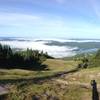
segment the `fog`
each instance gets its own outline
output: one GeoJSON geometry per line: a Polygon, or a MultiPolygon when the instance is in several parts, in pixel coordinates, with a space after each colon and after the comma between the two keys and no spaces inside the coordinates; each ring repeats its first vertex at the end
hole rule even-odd
{"type": "Polygon", "coordinates": [[[44,44],[48,42],[46,41],[36,41],[36,38],[33,42],[32,40],[30,41],[20,41],[16,40],[10,41],[0,41],[1,44],[5,44],[11,46],[11,48],[28,49],[26,48],[29,48],[30,49],[42,51],[43,49],[44,52],[48,52],[48,54],[56,58],[66,57],[75,55],[76,54],[73,50],[77,49],[77,47],[73,47],[72,49],[72,47],[64,46],[52,46],[46,45],[44,44]]]}

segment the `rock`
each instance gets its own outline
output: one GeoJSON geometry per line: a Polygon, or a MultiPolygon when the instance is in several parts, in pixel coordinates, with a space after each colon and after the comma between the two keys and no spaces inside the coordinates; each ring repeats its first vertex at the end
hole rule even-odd
{"type": "Polygon", "coordinates": [[[4,88],[6,87],[0,86],[0,100],[6,100],[7,96],[9,92],[8,89],[4,88]]]}
{"type": "Polygon", "coordinates": [[[7,89],[4,87],[0,86],[0,95],[8,94],[9,93],[8,89],[7,89]]]}

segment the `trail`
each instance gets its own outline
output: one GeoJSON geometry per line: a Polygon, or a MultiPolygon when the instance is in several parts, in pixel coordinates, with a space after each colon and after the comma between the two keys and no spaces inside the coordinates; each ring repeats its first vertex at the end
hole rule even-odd
{"type": "MultiPolygon", "coordinates": [[[[5,86],[5,85],[11,83],[9,84],[14,84],[22,82],[26,83],[30,81],[33,83],[39,84],[43,83],[47,81],[51,81],[49,80],[54,81],[58,81],[56,79],[59,77],[63,76],[61,75],[66,75],[70,73],[73,73],[79,70],[77,69],[73,69],[73,70],[61,72],[55,74],[51,76],[42,77],[34,78],[28,78],[14,79],[0,79],[0,94],[6,94],[10,92],[8,90],[5,86]]],[[[59,82],[61,83],[63,81],[60,80],[59,82]]]]}
{"type": "Polygon", "coordinates": [[[22,82],[24,82],[22,81],[27,82],[32,81],[32,83],[36,83],[36,84],[40,83],[38,84],[43,83],[46,81],[47,81],[61,77],[62,75],[66,75],[70,73],[74,73],[78,71],[78,69],[73,69],[69,71],[59,72],[53,75],[49,76],[41,77],[31,78],[27,78],[13,79],[0,79],[0,84],[4,84],[13,83],[11,84],[15,83],[19,82],[17,83],[22,82]]]}

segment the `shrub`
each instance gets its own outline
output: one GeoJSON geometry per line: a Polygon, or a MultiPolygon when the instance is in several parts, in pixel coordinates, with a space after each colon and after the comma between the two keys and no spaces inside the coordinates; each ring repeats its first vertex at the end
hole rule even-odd
{"type": "Polygon", "coordinates": [[[13,52],[13,51],[10,47],[6,45],[1,45],[0,43],[0,67],[3,68],[17,68],[30,69],[41,70],[46,68],[46,66],[43,66],[42,63],[48,58],[53,58],[50,56],[46,53],[40,52],[37,50],[28,49],[25,51],[21,51],[13,52]]]}

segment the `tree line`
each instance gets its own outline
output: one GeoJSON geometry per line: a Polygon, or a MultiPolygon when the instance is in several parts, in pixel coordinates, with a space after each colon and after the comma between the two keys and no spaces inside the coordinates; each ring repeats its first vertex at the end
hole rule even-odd
{"type": "Polygon", "coordinates": [[[24,51],[13,51],[13,50],[10,46],[6,45],[1,45],[0,43],[0,68],[12,69],[13,68],[25,69],[34,70],[43,70],[47,68],[47,66],[42,64],[44,63],[43,62],[48,58],[49,58],[53,59],[54,58],[48,55],[48,54],[43,52],[43,51],[40,52],[37,50],[28,49],[24,51]]]}
{"type": "Polygon", "coordinates": [[[98,51],[90,54],[90,55],[85,56],[81,55],[83,56],[77,58],[77,59],[75,57],[75,60],[78,60],[81,62],[78,64],[78,68],[87,68],[96,67],[100,67],[100,50],[98,50],[98,51]]]}

